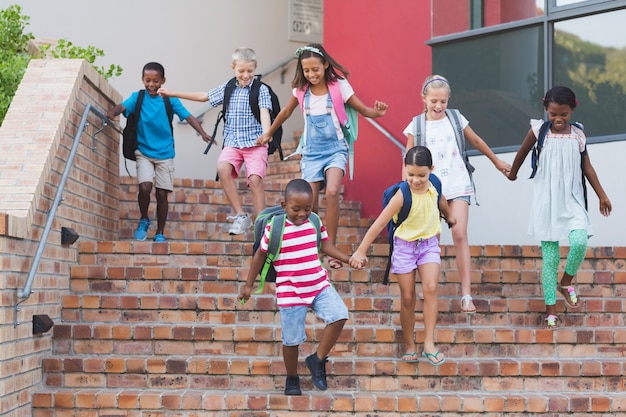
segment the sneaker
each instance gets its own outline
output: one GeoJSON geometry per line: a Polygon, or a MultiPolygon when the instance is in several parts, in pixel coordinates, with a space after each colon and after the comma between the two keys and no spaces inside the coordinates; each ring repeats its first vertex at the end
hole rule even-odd
{"type": "Polygon", "coordinates": [[[299,376],[287,376],[286,381],[284,394],[287,395],[302,395],[299,382],[299,376]]]}
{"type": "Polygon", "coordinates": [[[313,382],[316,387],[321,390],[327,390],[326,371],[326,366],[327,359],[320,360],[315,352],[304,360],[311,373],[313,382]]]}
{"type": "Polygon", "coordinates": [[[150,219],[141,219],[137,228],[135,232],[134,236],[136,240],[144,241],[145,240],[147,236],[147,232],[151,224],[150,219]]]}
{"type": "Polygon", "coordinates": [[[166,242],[166,239],[164,235],[165,234],[159,233],[155,235],[153,239],[154,242],[166,242]]]}
{"type": "Polygon", "coordinates": [[[234,235],[243,234],[247,228],[249,228],[252,224],[251,219],[247,213],[242,215],[237,215],[233,217],[228,217],[229,220],[234,219],[233,225],[229,228],[229,234],[234,235]]]}

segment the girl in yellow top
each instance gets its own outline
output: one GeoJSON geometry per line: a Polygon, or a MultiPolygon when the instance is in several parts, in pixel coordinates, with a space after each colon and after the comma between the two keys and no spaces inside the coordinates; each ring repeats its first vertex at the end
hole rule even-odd
{"type": "MultiPolygon", "coordinates": [[[[438,195],[437,190],[429,180],[429,176],[433,170],[432,156],[427,147],[417,146],[410,149],[405,156],[405,166],[406,178],[412,194],[412,204],[408,217],[397,229],[394,235],[391,273],[396,274],[400,289],[401,299],[400,318],[405,347],[405,352],[401,360],[409,362],[418,362],[414,332],[416,296],[415,285],[415,272],[418,271],[421,278],[424,297],[424,344],[422,355],[432,364],[437,366],[445,361],[445,357],[435,346],[434,333],[438,312],[437,289],[441,261],[440,257],[439,236],[441,229],[440,212],[450,225],[456,224],[456,220],[450,217],[450,211],[446,198],[442,195],[438,195]]],[[[392,198],[366,233],[360,245],[350,259],[350,266],[355,267],[362,267],[368,262],[365,254],[373,242],[390,220],[400,212],[404,199],[400,189],[392,198]]]]}

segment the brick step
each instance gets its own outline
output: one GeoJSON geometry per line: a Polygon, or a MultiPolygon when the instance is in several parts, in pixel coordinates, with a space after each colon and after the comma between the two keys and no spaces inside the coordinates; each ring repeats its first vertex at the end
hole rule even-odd
{"type": "MultiPolygon", "coordinates": [[[[274,295],[256,295],[242,307],[236,300],[238,285],[234,283],[225,285],[191,286],[173,281],[163,284],[159,281],[138,281],[138,286],[125,285],[126,281],[120,280],[96,281],[88,284],[81,280],[73,286],[80,293],[63,296],[64,320],[76,317],[86,320],[85,314],[92,314],[94,309],[98,312],[119,310],[121,314],[162,314],[166,312],[195,312],[197,317],[193,320],[205,320],[207,315],[229,313],[239,321],[257,319],[257,315],[264,315],[264,322],[269,316],[277,314],[274,295]],[[206,293],[209,289],[217,287],[219,292],[206,293]],[[110,290],[103,295],[97,292],[110,290]]],[[[476,314],[461,313],[458,297],[440,294],[438,298],[439,320],[443,323],[478,326],[483,325],[529,325],[524,319],[528,313],[541,313],[544,309],[542,297],[537,296],[520,300],[491,297],[476,298],[477,310],[476,314]]],[[[562,300],[557,301],[557,310],[569,324],[594,327],[602,323],[613,326],[622,326],[626,323],[625,301],[620,298],[596,298],[586,297],[578,309],[567,308],[562,300]]],[[[384,324],[390,315],[396,314],[400,309],[400,301],[398,295],[354,295],[339,291],[351,313],[351,320],[358,324],[384,324]]],[[[419,299],[416,304],[416,311],[423,311],[423,300],[419,299]]]]}
{"type": "MultiPolygon", "coordinates": [[[[96,352],[100,355],[141,354],[161,355],[180,354],[198,355],[207,354],[217,356],[232,354],[258,356],[278,355],[281,349],[279,324],[239,323],[202,325],[189,322],[170,325],[149,320],[138,323],[101,322],[95,326],[61,324],[54,330],[53,351],[56,355],[90,355],[96,352]]],[[[485,326],[473,329],[467,327],[440,325],[435,333],[436,343],[452,362],[460,358],[491,359],[505,358],[544,359],[548,357],[563,358],[579,358],[592,361],[601,358],[605,360],[623,358],[626,351],[626,330],[602,325],[593,330],[569,324],[553,331],[536,326],[519,326],[514,328],[503,326],[485,326]]],[[[402,334],[399,323],[375,326],[355,326],[348,321],[332,354],[333,357],[374,357],[378,360],[401,357],[402,352],[402,334]]],[[[321,340],[323,325],[307,326],[308,344],[317,344],[321,340]]],[[[423,325],[418,324],[415,329],[417,341],[421,343],[424,337],[423,325]]]]}
{"type": "Polygon", "coordinates": [[[288,417],[321,416],[383,417],[400,415],[407,416],[417,414],[427,416],[443,414],[447,417],[475,415],[507,416],[559,414],[572,413],[577,415],[593,413],[594,417],[626,417],[626,399],[621,392],[608,392],[602,388],[590,389],[585,392],[566,390],[562,385],[555,389],[546,385],[547,390],[542,392],[528,392],[523,389],[485,392],[464,386],[452,386],[441,380],[438,391],[422,395],[421,390],[424,386],[421,378],[407,377],[401,391],[385,390],[383,383],[378,392],[364,392],[352,390],[304,391],[302,396],[288,397],[283,395],[281,386],[272,392],[257,388],[253,389],[247,384],[227,392],[206,389],[209,381],[201,381],[196,389],[188,390],[83,389],[79,391],[64,389],[56,390],[44,389],[33,396],[33,417],[61,417],[70,415],[84,417],[127,417],[130,409],[133,417],[288,417]]]}
{"type": "MultiPolygon", "coordinates": [[[[419,381],[425,385],[420,392],[430,392],[441,383],[441,378],[457,378],[470,385],[475,385],[477,379],[483,380],[496,379],[505,380],[507,388],[524,387],[530,392],[545,389],[540,380],[538,386],[528,382],[534,379],[553,377],[571,391],[587,390],[590,386],[586,381],[593,381],[594,386],[601,384],[609,391],[625,388],[623,380],[614,378],[623,376],[626,369],[626,357],[607,358],[546,355],[540,358],[504,358],[466,357],[458,359],[448,356],[445,363],[435,368],[424,358],[415,364],[401,361],[399,357],[386,358],[361,356],[357,358],[331,355],[326,366],[330,389],[342,389],[341,381],[351,376],[360,384],[356,388],[361,391],[377,391],[379,387],[363,378],[368,377],[401,384],[395,387],[388,385],[389,390],[399,390],[403,385],[402,380],[406,377],[419,377],[430,381],[419,381]]],[[[139,389],[159,388],[166,381],[177,380],[178,388],[193,388],[197,375],[226,376],[234,382],[220,389],[230,389],[247,378],[256,377],[274,381],[273,389],[280,389],[286,375],[282,353],[263,357],[231,352],[217,356],[216,354],[198,354],[194,357],[178,355],[147,356],[143,353],[128,357],[116,355],[76,355],[69,357],[58,355],[44,360],[43,367],[47,377],[44,384],[49,387],[119,388],[123,378],[140,379],[141,384],[134,386],[139,389]]],[[[298,374],[308,381],[310,373],[304,362],[304,358],[313,352],[301,352],[298,367],[298,374]]],[[[497,386],[487,390],[497,390],[497,386]]]]}

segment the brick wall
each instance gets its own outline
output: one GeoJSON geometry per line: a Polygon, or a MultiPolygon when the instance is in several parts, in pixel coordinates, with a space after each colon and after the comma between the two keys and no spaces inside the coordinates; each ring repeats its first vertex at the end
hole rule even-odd
{"type": "Polygon", "coordinates": [[[84,60],[32,60],[0,129],[0,245],[1,270],[0,283],[0,416],[23,417],[32,415],[30,404],[33,391],[41,384],[41,359],[49,353],[51,345],[50,333],[33,337],[31,324],[33,314],[47,314],[54,320],[60,316],[61,299],[68,291],[69,269],[78,260],[77,245],[61,246],[61,227],[72,227],[80,236],[80,240],[114,240],[119,234],[119,135],[111,126],[92,136],[102,125],[100,118],[91,111],[67,180],[62,202],[58,207],[34,282],[32,295],[19,306],[17,317],[18,326],[14,326],[14,307],[18,301],[17,290],[24,287],[75,137],[87,103],[103,113],[122,97],[84,60]]]}

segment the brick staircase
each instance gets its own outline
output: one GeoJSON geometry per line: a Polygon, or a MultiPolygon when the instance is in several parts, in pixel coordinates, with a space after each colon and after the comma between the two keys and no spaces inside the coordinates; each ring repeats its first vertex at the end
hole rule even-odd
{"type": "MultiPolygon", "coordinates": [[[[458,295],[460,290],[452,248],[444,248],[436,340],[449,359],[437,369],[424,361],[414,364],[401,362],[398,284],[381,285],[387,246],[381,243],[372,246],[369,269],[332,271],[332,278],[352,314],[328,363],[329,391],[315,390],[303,362],[299,367],[303,391],[300,397],[284,397],[285,370],[282,360],[279,319],[273,295],[256,295],[242,307],[235,298],[246,275],[251,253],[252,232],[232,237],[226,231],[230,209],[218,185],[212,181],[179,180],[171,197],[168,231],[172,239],[165,243],[130,241],[137,220],[136,189],[132,180],[124,180],[120,241],[80,243],[80,264],[71,269],[71,294],[63,298],[62,321],[54,326],[52,355],[42,363],[44,387],[33,397],[33,417],[127,417],[378,416],[571,415],[626,416],[626,301],[626,248],[592,248],[577,278],[584,303],[580,310],[561,315],[563,325],[555,332],[541,329],[542,296],[538,278],[540,258],[537,248],[512,246],[472,247],[476,315],[460,314],[458,295]]],[[[349,253],[370,222],[359,219],[359,203],[343,201],[339,246],[349,253]]],[[[277,171],[268,182],[267,204],[276,204],[289,177],[297,176],[297,161],[271,164],[277,171]]],[[[324,325],[309,315],[308,328],[309,341],[301,346],[301,360],[313,351],[324,325]]],[[[417,301],[417,341],[422,341],[421,304],[417,301]]],[[[557,309],[565,311],[560,298],[557,309]]]]}

